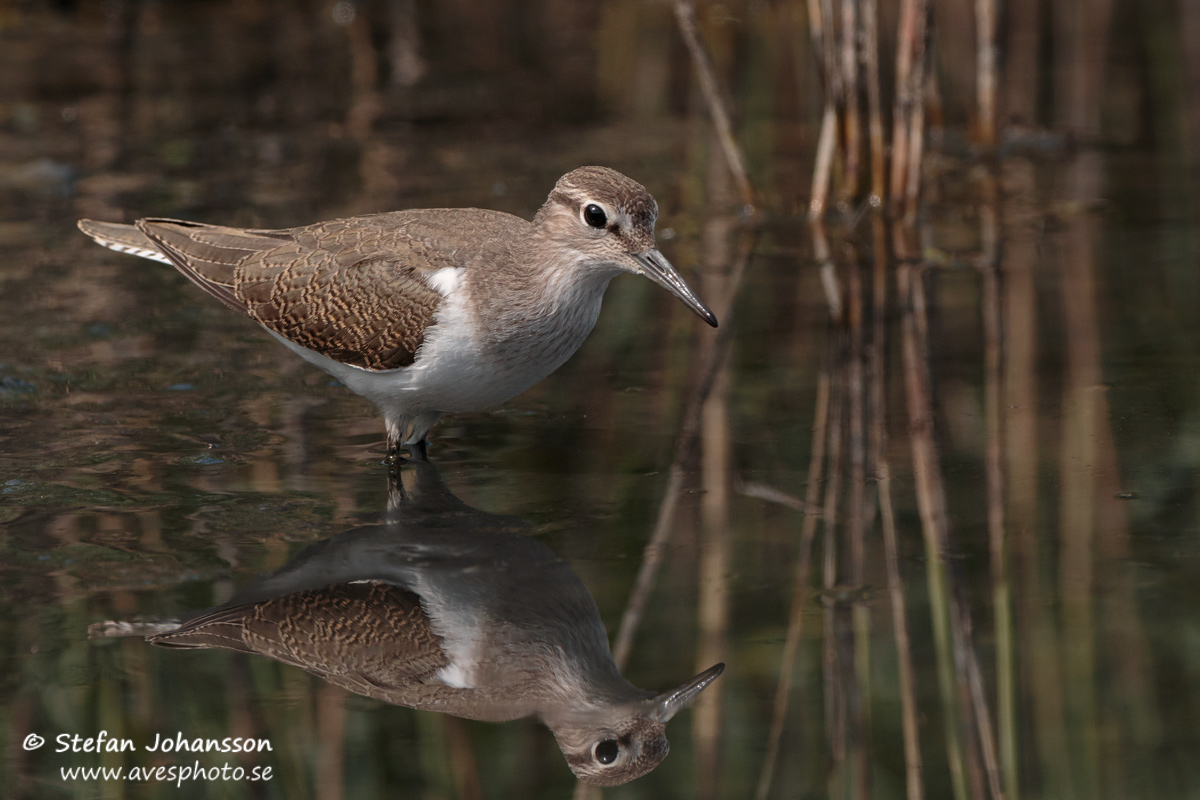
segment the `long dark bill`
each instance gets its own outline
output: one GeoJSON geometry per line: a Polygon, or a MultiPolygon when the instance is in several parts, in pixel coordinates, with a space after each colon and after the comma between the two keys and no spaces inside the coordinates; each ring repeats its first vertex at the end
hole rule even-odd
{"type": "Polygon", "coordinates": [[[650,705],[654,710],[651,716],[664,724],[721,675],[725,668],[724,663],[719,663],[699,674],[681,686],[673,690],[661,694],[651,700],[650,705]]]}
{"type": "Polygon", "coordinates": [[[634,256],[645,269],[645,275],[665,288],[681,300],[702,319],[715,329],[719,323],[713,313],[696,295],[666,258],[656,248],[634,256]]]}

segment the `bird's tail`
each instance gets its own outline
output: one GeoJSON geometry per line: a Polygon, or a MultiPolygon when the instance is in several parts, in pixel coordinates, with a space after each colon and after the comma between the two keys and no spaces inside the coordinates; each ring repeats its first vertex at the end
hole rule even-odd
{"type": "Polygon", "coordinates": [[[115,251],[134,255],[168,264],[172,263],[155,245],[149,238],[133,225],[103,222],[84,219],[78,222],[78,228],[99,244],[115,251]]]}
{"type": "Polygon", "coordinates": [[[181,623],[174,621],[155,622],[112,620],[107,620],[91,624],[88,629],[88,639],[101,639],[135,637],[148,637],[172,632],[178,629],[181,623]]]}

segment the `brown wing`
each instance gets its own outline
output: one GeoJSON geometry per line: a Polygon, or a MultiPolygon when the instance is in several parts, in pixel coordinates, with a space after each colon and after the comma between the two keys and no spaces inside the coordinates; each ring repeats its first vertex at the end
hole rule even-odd
{"type": "Polygon", "coordinates": [[[249,230],[162,219],[143,219],[136,226],[177,268],[209,293],[287,339],[339,361],[372,370],[390,369],[411,365],[442,297],[424,277],[445,266],[458,266],[448,256],[419,237],[408,235],[402,214],[380,214],[279,231],[249,230]]]}
{"type": "Polygon", "coordinates": [[[288,595],[256,604],[223,609],[190,621],[175,630],[149,637],[154,645],[182,648],[216,648],[263,655],[301,668],[354,692],[403,704],[402,688],[425,681],[449,663],[441,648],[441,639],[432,630],[417,595],[386,583],[350,583],[288,595]]]}

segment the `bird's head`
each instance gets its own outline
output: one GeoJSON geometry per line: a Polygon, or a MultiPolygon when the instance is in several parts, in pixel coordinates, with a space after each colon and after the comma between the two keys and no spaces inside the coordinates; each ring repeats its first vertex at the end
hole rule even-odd
{"type": "Polygon", "coordinates": [[[626,783],[652,771],[667,755],[670,747],[664,730],[668,721],[723,672],[725,664],[717,664],[675,689],[644,700],[599,711],[591,711],[548,722],[571,769],[580,780],[597,786],[612,786],[626,783]]]}
{"type": "Polygon", "coordinates": [[[582,266],[615,269],[645,276],[667,289],[711,326],[716,327],[717,320],[714,314],[696,295],[666,258],[657,249],[654,232],[659,207],[652,195],[639,183],[614,170],[604,167],[589,166],[576,169],[560,178],[534,222],[543,234],[583,257],[578,261],[582,266]]]}

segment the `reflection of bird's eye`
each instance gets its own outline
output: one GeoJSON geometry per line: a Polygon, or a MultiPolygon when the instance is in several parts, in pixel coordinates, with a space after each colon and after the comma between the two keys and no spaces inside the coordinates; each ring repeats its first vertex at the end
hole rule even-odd
{"type": "Polygon", "coordinates": [[[616,740],[606,739],[596,744],[593,753],[595,760],[601,764],[606,765],[610,765],[615,762],[619,754],[619,745],[616,740]]]}
{"type": "Polygon", "coordinates": [[[596,228],[603,228],[607,222],[607,218],[603,209],[599,206],[595,204],[589,204],[584,208],[583,215],[585,222],[590,226],[596,228]]]}

